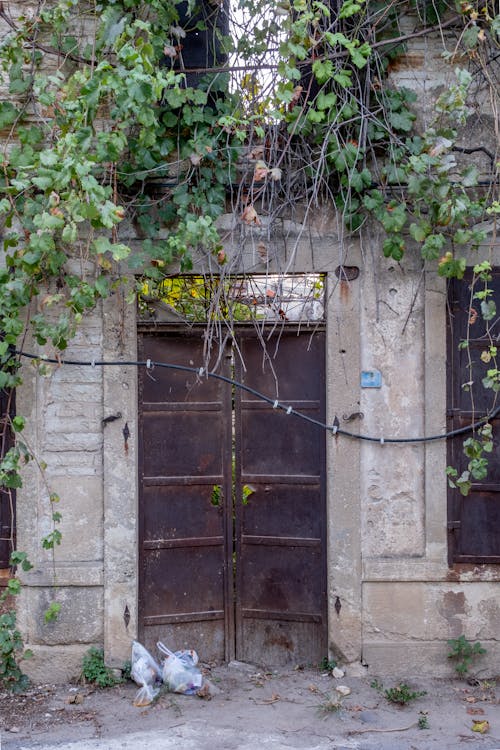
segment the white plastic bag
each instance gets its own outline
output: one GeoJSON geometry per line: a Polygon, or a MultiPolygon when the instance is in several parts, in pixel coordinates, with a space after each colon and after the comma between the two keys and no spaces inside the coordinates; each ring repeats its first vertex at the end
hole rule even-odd
{"type": "Polygon", "coordinates": [[[170,691],[189,695],[195,693],[201,688],[203,679],[200,671],[196,666],[198,662],[198,654],[193,650],[187,650],[172,652],[161,642],[157,642],[157,647],[165,656],[162,672],[163,681],[170,691]]]}
{"type": "Polygon", "coordinates": [[[137,684],[141,686],[134,699],[134,705],[140,707],[149,705],[159,693],[159,689],[154,687],[157,681],[161,681],[162,677],[161,669],[157,663],[145,648],[140,643],[133,641],[132,646],[131,669],[131,677],[137,684]]]}

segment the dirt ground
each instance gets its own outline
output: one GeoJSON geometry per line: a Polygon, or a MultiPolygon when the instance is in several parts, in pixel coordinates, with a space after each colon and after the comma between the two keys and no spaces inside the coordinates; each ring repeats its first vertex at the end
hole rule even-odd
{"type": "Polygon", "coordinates": [[[378,689],[372,685],[373,678],[356,676],[363,668],[347,669],[344,677],[336,679],[329,673],[316,669],[281,669],[268,671],[236,662],[229,665],[204,669],[216,692],[210,699],[164,693],[149,707],[135,708],[133,701],[137,688],[133,683],[125,683],[113,688],[101,690],[82,684],[36,685],[20,695],[0,694],[0,750],[21,750],[30,748],[148,748],[152,750],[172,747],[226,750],[265,746],[277,750],[292,748],[359,750],[421,750],[469,748],[500,749],[500,681],[428,680],[407,680],[412,690],[427,692],[404,706],[389,703],[382,690],[395,686],[397,682],[379,680],[378,689]],[[485,734],[473,731],[474,723],[488,721],[485,734]],[[340,685],[350,688],[351,693],[343,698],[337,690],[340,685]]]}

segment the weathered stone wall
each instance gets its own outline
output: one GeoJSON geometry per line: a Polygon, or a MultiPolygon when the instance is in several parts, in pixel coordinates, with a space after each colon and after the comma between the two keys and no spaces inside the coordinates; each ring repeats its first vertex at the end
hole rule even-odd
{"type": "MultiPolygon", "coordinates": [[[[287,235],[296,247],[289,271],[320,270],[328,274],[327,342],[328,420],[362,411],[363,419],[348,424],[350,429],[380,438],[378,443],[364,443],[341,437],[328,437],[328,541],[330,648],[345,661],[363,660],[374,673],[410,674],[417,669],[441,675],[449,671],[446,640],[461,634],[482,640],[488,649],[488,666],[497,665],[496,635],[499,623],[496,567],[459,574],[448,569],[446,558],[446,450],[444,441],[422,445],[390,445],[383,439],[445,432],[446,419],[445,283],[432,272],[423,273],[419,263],[409,257],[401,266],[380,257],[380,237],[366,233],[361,243],[347,242],[323,216],[316,216],[303,233],[299,223],[287,235]],[[374,368],[382,372],[381,389],[360,389],[360,370],[374,368]],[[360,268],[358,280],[339,283],[334,271],[340,260],[360,268]]],[[[137,487],[136,446],[138,405],[135,367],[83,368],[54,367],[50,378],[42,378],[27,364],[18,403],[21,411],[30,415],[29,442],[47,465],[46,480],[61,496],[63,543],[56,551],[54,569],[50,555],[40,549],[40,537],[50,529],[48,496],[39,470],[28,467],[27,478],[18,500],[19,547],[27,550],[37,566],[26,577],[19,613],[23,631],[36,656],[29,668],[35,675],[56,661],[62,672],[76,669],[83,651],[92,643],[105,643],[108,663],[118,666],[126,659],[137,622],[137,487]],[[63,609],[58,622],[46,625],[42,617],[55,581],[63,609]],[[127,451],[121,434],[126,422],[130,432],[127,451]],[[104,417],[122,415],[104,426],[104,417]]],[[[136,359],[136,312],[119,294],[88,318],[67,354],[74,359],[136,359]]],[[[282,226],[267,233],[276,247],[282,226]]]]}
{"type": "MultiPolygon", "coordinates": [[[[498,594],[499,566],[463,566],[463,570],[447,567],[447,489],[445,470],[447,463],[445,441],[408,446],[364,445],[361,450],[361,509],[363,549],[362,582],[362,661],[375,673],[409,677],[415,672],[443,675],[453,671],[447,659],[447,640],[462,635],[471,640],[480,639],[489,651],[480,666],[493,675],[500,666],[498,594]]],[[[375,436],[394,437],[441,434],[446,431],[446,282],[408,253],[400,266],[384,259],[376,252],[382,241],[372,235],[372,252],[366,252],[360,326],[364,367],[376,367],[382,371],[383,383],[380,392],[362,391],[361,401],[366,418],[362,430],[375,436]]],[[[408,53],[390,68],[394,84],[412,89],[417,95],[418,125],[426,127],[433,123],[435,98],[455,82],[454,66],[443,63],[441,43],[424,38],[412,40],[408,53]]],[[[494,124],[488,100],[478,91],[478,113],[471,116],[462,134],[463,146],[494,145],[494,124]]],[[[500,243],[494,239],[491,223],[487,243],[468,261],[470,265],[487,256],[494,265],[500,265],[500,243]]],[[[476,154],[473,162],[487,174],[490,168],[488,160],[476,154]]],[[[444,41],[453,47],[453,36],[445,31],[444,41]]],[[[409,19],[405,31],[412,30],[409,19]]]]}
{"type": "MultiPolygon", "coordinates": [[[[318,212],[303,226],[300,216],[256,229],[245,229],[245,250],[231,269],[235,271],[319,271],[327,274],[327,390],[329,422],[337,416],[345,428],[380,438],[376,444],[328,435],[328,568],[329,642],[332,653],[349,662],[362,660],[372,672],[410,677],[418,670],[436,674],[449,673],[446,640],[461,634],[482,640],[488,649],[488,670],[500,669],[498,583],[500,572],[496,566],[459,572],[448,569],[446,541],[446,443],[390,445],[383,439],[445,432],[446,422],[446,289],[444,281],[409,254],[401,265],[380,257],[381,238],[372,226],[363,232],[361,241],[342,236],[337,217],[318,212]],[[361,389],[360,372],[376,368],[382,373],[381,389],[361,389]],[[340,263],[360,267],[359,279],[340,283],[334,271],[340,263]],[[264,262],[257,248],[261,240],[267,244],[269,263],[264,262]],[[361,411],[363,417],[347,423],[343,419],[361,411]]],[[[25,667],[36,679],[64,679],[79,672],[82,655],[90,645],[104,645],[108,664],[119,667],[129,655],[130,641],[136,634],[138,582],[137,557],[137,374],[134,367],[52,367],[50,376],[42,378],[30,364],[24,364],[24,383],[17,395],[19,412],[28,416],[27,441],[39,460],[48,465],[42,473],[35,464],[26,466],[24,486],[17,500],[18,547],[26,551],[36,567],[22,577],[25,584],[18,606],[20,627],[35,656],[25,667]],[[59,492],[63,540],[53,556],[42,549],[40,539],[51,530],[49,490],[59,492]],[[45,623],[43,613],[53,598],[63,605],[57,622],[45,623]],[[126,424],[130,434],[126,448],[122,432],[126,424]],[[103,419],[121,414],[108,424],[103,419]]],[[[74,359],[136,360],[136,313],[119,292],[87,316],[66,357],[74,359]]],[[[434,97],[452,80],[453,73],[429,41],[417,40],[410,54],[391,70],[395,81],[418,91],[422,124],[429,124],[434,97]]],[[[120,240],[139,243],[131,225],[120,226],[120,240]]],[[[222,222],[225,231],[242,231],[230,214],[222,222]]],[[[24,349],[42,353],[29,339],[24,349]]],[[[495,248],[494,261],[500,265],[500,247],[495,248]]],[[[233,262],[231,244],[227,245],[228,264],[233,262]]]]}
{"type": "MultiPolygon", "coordinates": [[[[31,363],[23,366],[24,383],[17,393],[17,410],[28,417],[25,438],[37,459],[26,467],[23,488],[17,495],[17,546],[28,553],[34,569],[21,575],[24,585],[18,607],[19,622],[27,643],[37,646],[33,668],[41,677],[48,664],[57,674],[78,673],[82,653],[92,644],[102,643],[103,635],[103,372],[100,368],[50,366],[47,377],[41,377],[31,363]],[[54,551],[44,550],[41,541],[52,529],[51,515],[54,509],[61,513],[62,542],[54,551]],[[61,602],[61,613],[55,622],[45,623],[44,614],[51,600],[61,602]],[[52,491],[59,494],[61,501],[52,507],[48,497],[52,491]]],[[[103,349],[103,326],[102,311],[100,307],[87,317],[68,350],[68,357],[89,361],[102,358],[103,349]]],[[[23,343],[26,351],[43,354],[30,338],[23,343]]],[[[42,352],[51,357],[50,348],[42,352]]]]}
{"type": "MultiPolygon", "coordinates": [[[[497,566],[456,566],[450,569],[447,562],[447,529],[446,442],[440,441],[417,448],[403,448],[404,462],[400,457],[400,447],[380,446],[378,464],[368,452],[368,462],[363,464],[361,474],[368,491],[362,502],[367,502],[362,535],[367,540],[364,548],[362,592],[363,608],[363,660],[374,673],[387,673],[407,677],[414,671],[442,675],[453,671],[447,659],[447,640],[464,634],[467,639],[481,641],[488,652],[479,665],[489,674],[496,674],[500,665],[498,591],[500,572],[497,566]],[[373,527],[370,523],[372,511],[378,516],[375,525],[378,543],[372,540],[373,527]],[[379,515],[374,507],[375,494],[375,506],[386,503],[379,515]],[[397,506],[404,497],[403,508],[397,506]]],[[[403,339],[397,335],[381,367],[384,377],[404,385],[404,400],[383,418],[386,426],[392,421],[392,434],[396,434],[401,419],[406,421],[405,434],[440,434],[446,429],[446,289],[445,281],[429,270],[425,275],[416,298],[413,335],[405,344],[413,350],[407,355],[403,339]],[[409,371],[406,363],[414,364],[417,357],[421,361],[420,369],[409,371]]],[[[500,266],[500,243],[489,244],[492,263],[500,266]]],[[[420,273],[416,269],[408,292],[415,293],[420,273]]],[[[469,261],[487,255],[487,246],[469,261]]]]}

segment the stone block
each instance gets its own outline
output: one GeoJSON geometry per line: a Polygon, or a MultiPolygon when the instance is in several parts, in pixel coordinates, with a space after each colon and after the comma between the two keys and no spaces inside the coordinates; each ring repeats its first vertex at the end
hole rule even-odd
{"type": "Polygon", "coordinates": [[[103,591],[101,587],[60,587],[56,591],[46,588],[30,588],[24,590],[21,602],[26,612],[24,627],[27,628],[28,636],[27,640],[29,644],[37,644],[46,646],[84,644],[91,644],[103,641],[103,591]],[[56,620],[46,623],[44,615],[51,601],[58,601],[61,605],[61,610],[56,620]]]}
{"type": "Polygon", "coordinates": [[[52,480],[55,477],[81,477],[102,476],[102,450],[88,451],[56,451],[46,450],[42,455],[47,464],[47,468],[45,473],[48,480],[52,480]]]}
{"type": "Polygon", "coordinates": [[[448,640],[464,634],[468,640],[490,640],[496,638],[500,629],[500,607],[498,603],[498,583],[484,581],[451,584],[444,582],[399,582],[364,583],[363,588],[363,600],[364,640],[395,641],[448,640]]]}
{"type": "MultiPolygon", "coordinates": [[[[51,490],[59,495],[60,501],[54,509],[61,513],[62,519],[58,527],[62,534],[62,540],[55,553],[56,563],[70,561],[77,562],[97,560],[101,560],[103,555],[103,509],[102,480],[100,476],[80,476],[77,482],[73,477],[70,481],[64,476],[51,476],[49,473],[51,490]]],[[[48,500],[40,507],[39,518],[40,538],[51,530],[51,517],[52,509],[48,500]]]]}
{"type": "Polygon", "coordinates": [[[47,683],[59,684],[78,679],[81,673],[83,657],[91,646],[99,647],[101,643],[97,642],[93,644],[77,645],[51,646],[29,645],[34,657],[23,662],[22,669],[34,684],[47,683]]]}
{"type": "MultiPolygon", "coordinates": [[[[449,648],[446,641],[437,641],[425,640],[417,642],[406,641],[392,642],[371,640],[364,643],[363,650],[363,661],[367,666],[369,676],[379,676],[385,680],[389,677],[409,681],[425,676],[447,678],[456,676],[453,662],[448,658],[449,648]]],[[[486,654],[475,662],[474,669],[480,670],[481,679],[486,679],[498,676],[500,669],[500,644],[496,641],[484,641],[483,646],[488,650],[486,654]]]]}

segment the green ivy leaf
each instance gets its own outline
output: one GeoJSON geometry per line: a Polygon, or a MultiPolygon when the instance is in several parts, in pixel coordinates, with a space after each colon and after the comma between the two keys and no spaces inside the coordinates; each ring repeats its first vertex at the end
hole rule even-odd
{"type": "Polygon", "coordinates": [[[472,233],[471,230],[458,229],[453,236],[453,240],[455,244],[460,244],[464,245],[469,243],[472,237],[472,233]]]}
{"type": "Polygon", "coordinates": [[[317,97],[315,103],[318,110],[327,110],[333,108],[336,104],[338,99],[337,95],[333,92],[326,93],[320,92],[317,97]]]}
{"type": "Polygon", "coordinates": [[[451,253],[446,255],[445,258],[438,263],[438,275],[448,278],[453,278],[462,279],[465,273],[466,267],[466,259],[462,257],[458,258],[453,257],[451,253]]]}
{"type": "Polygon", "coordinates": [[[4,198],[0,200],[0,215],[8,213],[11,209],[11,205],[10,201],[6,198],[4,198]]]}
{"type": "Polygon", "coordinates": [[[56,150],[51,150],[47,149],[39,153],[40,165],[47,167],[53,167],[57,165],[60,159],[60,157],[56,150]]]}
{"type": "Polygon", "coordinates": [[[483,319],[487,321],[495,318],[496,314],[496,304],[493,299],[490,299],[481,301],[481,312],[483,319]]]}
{"type": "Polygon", "coordinates": [[[21,566],[22,570],[26,572],[33,568],[33,565],[29,562],[27,554],[28,553],[15,550],[11,554],[9,564],[14,567],[18,567],[21,566]]]}
{"type": "Polygon", "coordinates": [[[360,171],[352,171],[349,175],[349,183],[352,188],[356,191],[361,192],[372,183],[372,176],[370,171],[366,168],[360,171]]]}
{"type": "Polygon", "coordinates": [[[62,232],[61,237],[63,241],[69,244],[73,244],[76,242],[78,234],[77,231],[77,227],[74,222],[70,222],[65,225],[62,232]]]}
{"type": "Polygon", "coordinates": [[[471,49],[477,46],[478,38],[480,27],[477,25],[472,25],[463,32],[462,39],[463,42],[467,48],[471,49]]]}
{"type": "Polygon", "coordinates": [[[389,111],[388,116],[389,121],[395,131],[410,132],[413,126],[416,116],[408,110],[404,110],[399,112],[393,111],[389,111]]]}
{"type": "Polygon", "coordinates": [[[21,590],[21,586],[20,581],[16,578],[10,578],[7,584],[7,589],[9,593],[10,594],[15,596],[15,595],[19,594],[21,590]]]}
{"type": "Polygon", "coordinates": [[[165,100],[171,108],[176,109],[180,108],[186,101],[187,99],[186,91],[177,87],[175,88],[169,88],[165,90],[164,95],[165,100]]]}
{"type": "Polygon", "coordinates": [[[460,181],[464,187],[472,187],[477,185],[479,177],[479,172],[478,168],[474,165],[469,165],[461,174],[460,181]]]}
{"type": "Polygon", "coordinates": [[[19,110],[9,101],[0,101],[0,129],[6,128],[13,124],[20,114],[19,110]]]}
{"type": "Polygon", "coordinates": [[[432,230],[430,225],[427,222],[411,223],[409,229],[410,234],[415,241],[422,243],[430,233],[432,230]]]}
{"type": "Polygon", "coordinates": [[[352,84],[352,72],[349,70],[343,70],[338,72],[333,75],[333,79],[343,88],[349,88],[352,84]]]}
{"type": "Polygon", "coordinates": [[[20,432],[24,429],[25,425],[25,419],[23,416],[17,415],[12,420],[12,426],[15,432],[20,432]]]}
{"type": "Polygon", "coordinates": [[[13,78],[11,78],[9,86],[9,93],[16,95],[22,95],[26,93],[32,84],[33,80],[31,75],[20,75],[13,78]]]}
{"type": "Polygon", "coordinates": [[[373,190],[368,194],[363,197],[363,203],[366,209],[370,211],[374,212],[382,208],[384,203],[384,197],[382,192],[373,190]]]}
{"type": "Polygon", "coordinates": [[[405,225],[407,220],[406,204],[402,203],[398,204],[392,201],[391,201],[382,217],[382,224],[386,232],[391,233],[396,233],[401,232],[405,225]]]}
{"type": "Polygon", "coordinates": [[[333,64],[331,60],[316,60],[312,65],[312,71],[316,79],[319,84],[323,84],[327,82],[334,74],[334,69],[333,64]]]}
{"type": "Polygon", "coordinates": [[[362,10],[364,0],[344,0],[341,8],[339,14],[340,19],[344,18],[348,18],[362,10]]]}
{"type": "Polygon", "coordinates": [[[405,249],[405,245],[404,241],[400,238],[393,237],[389,237],[384,240],[383,247],[383,253],[385,257],[390,257],[399,262],[403,257],[405,249]]]}
{"type": "Polygon", "coordinates": [[[60,612],[61,608],[61,604],[56,602],[51,602],[44,614],[44,618],[46,623],[52,622],[56,620],[60,612]]]}
{"type": "Polygon", "coordinates": [[[314,109],[310,108],[307,113],[307,118],[310,122],[315,123],[319,123],[325,120],[325,111],[318,111],[314,109]]]}
{"type": "Polygon", "coordinates": [[[431,234],[426,239],[421,248],[422,257],[426,260],[434,260],[438,259],[446,241],[444,236],[441,234],[431,234]]]}
{"type": "MultiPolygon", "coordinates": [[[[99,295],[104,298],[108,296],[109,292],[109,282],[106,276],[101,275],[94,281],[94,286],[99,295]]],[[[116,261],[118,259],[114,256],[113,256],[116,261]]],[[[113,246],[114,248],[117,246],[113,246]]]]}

